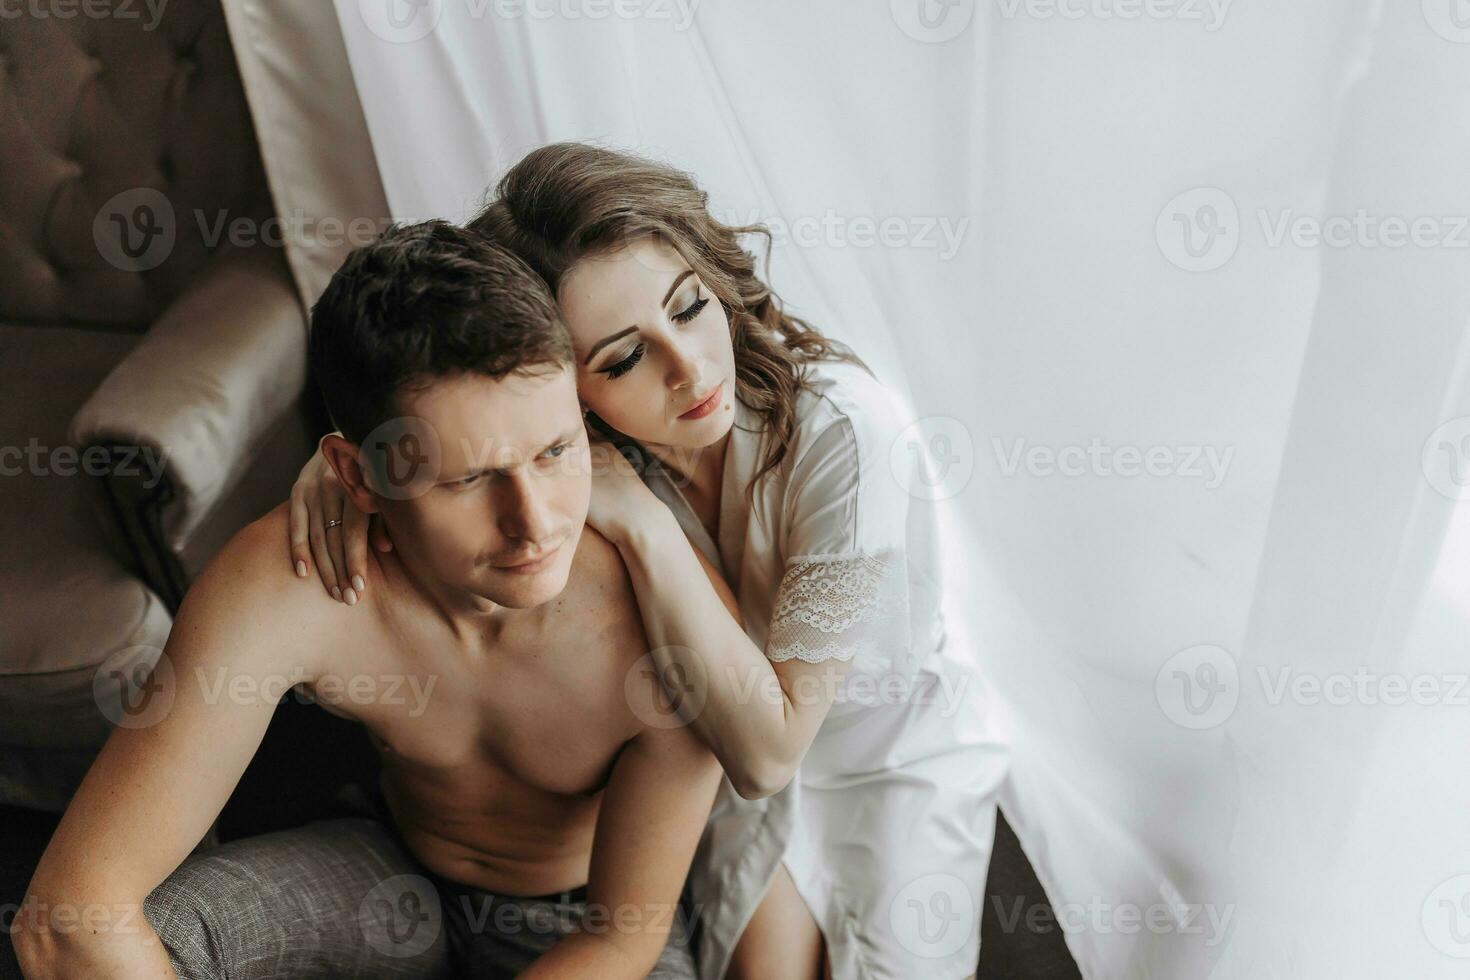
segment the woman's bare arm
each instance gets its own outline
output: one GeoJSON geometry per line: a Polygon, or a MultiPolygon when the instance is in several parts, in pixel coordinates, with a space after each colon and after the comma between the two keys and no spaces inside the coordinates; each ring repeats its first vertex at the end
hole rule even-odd
{"type": "Polygon", "coordinates": [[[690,542],[671,511],[665,509],[609,538],[617,545],[631,577],[655,663],[670,695],[685,702],[691,727],[719,759],[736,790],[747,799],[775,794],[790,781],[831,707],[847,673],[848,663],[835,659],[811,665],[798,659],[772,664],[731,615],[715,583],[710,580],[708,563],[690,542]]]}

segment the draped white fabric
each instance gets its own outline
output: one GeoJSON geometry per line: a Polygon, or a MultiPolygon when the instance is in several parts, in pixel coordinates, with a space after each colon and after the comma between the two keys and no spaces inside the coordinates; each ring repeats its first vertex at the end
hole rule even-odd
{"type": "MultiPolygon", "coordinates": [[[[795,309],[853,345],[887,377],[906,377],[947,501],[952,639],[977,655],[995,691],[992,721],[1014,745],[1003,805],[1059,911],[1071,950],[1088,977],[1462,976],[1470,953],[1470,781],[1463,777],[1470,738],[1470,508],[1470,360],[1465,337],[1470,298],[1470,10],[1463,0],[1239,2],[1228,0],[826,0],[336,0],[340,25],[393,217],[467,216],[507,165],[546,140],[590,138],[662,158],[698,175],[721,217],[774,225],[773,283],[795,309]]],[[[312,40],[278,38],[308,55],[312,40]]]]}

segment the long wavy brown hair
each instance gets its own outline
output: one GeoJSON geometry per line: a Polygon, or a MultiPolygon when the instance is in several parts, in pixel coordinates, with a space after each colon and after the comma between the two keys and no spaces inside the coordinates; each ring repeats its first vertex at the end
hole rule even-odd
{"type": "MultiPolygon", "coordinates": [[[[710,214],[707,195],[690,175],[656,161],[584,143],[562,142],[534,149],[502,177],[489,202],[468,226],[515,251],[557,291],[563,277],[582,258],[611,250],[651,234],[675,248],[724,307],[730,324],[738,398],[764,419],[764,459],[745,492],[753,499],[755,485],[784,459],[795,427],[797,396],[806,382],[804,365],[813,360],[845,360],[873,373],[847,345],[825,336],[806,321],[784,311],[781,300],[756,271],[756,259],[741,246],[738,236],[753,235],[766,240],[766,275],[769,271],[771,233],[763,224],[725,225],[710,214]]],[[[588,420],[615,440],[621,435],[591,415],[588,420]]]]}

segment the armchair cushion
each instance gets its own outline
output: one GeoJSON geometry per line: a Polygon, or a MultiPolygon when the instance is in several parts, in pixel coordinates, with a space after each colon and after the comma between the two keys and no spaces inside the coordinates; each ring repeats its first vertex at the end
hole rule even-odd
{"type": "Polygon", "coordinates": [[[176,606],[192,572],[179,558],[186,553],[212,553],[213,547],[190,549],[193,538],[226,503],[266,447],[264,464],[285,475],[250,495],[252,504],[233,516],[231,530],[259,515],[259,504],[283,500],[296,467],[311,451],[307,422],[298,405],[306,382],[306,319],[280,250],[261,246],[249,250],[223,250],[197,282],[169,308],[75,414],[69,435],[77,446],[110,450],[117,464],[100,483],[102,514],[129,539],[115,550],[140,565],[137,572],[154,585],[170,608],[176,606]],[[157,481],[143,463],[161,463],[162,479],[157,481]]]}
{"type": "Polygon", "coordinates": [[[98,383],[139,342],[135,335],[47,326],[37,327],[0,324],[0,389],[9,393],[6,412],[0,414],[0,540],[4,540],[6,560],[0,564],[0,801],[53,808],[62,804],[111,726],[94,696],[94,679],[103,663],[125,671],[156,658],[166,639],[171,619],[160,599],[107,553],[88,508],[85,487],[100,458],[79,453],[66,442],[66,421],[98,383]]]}

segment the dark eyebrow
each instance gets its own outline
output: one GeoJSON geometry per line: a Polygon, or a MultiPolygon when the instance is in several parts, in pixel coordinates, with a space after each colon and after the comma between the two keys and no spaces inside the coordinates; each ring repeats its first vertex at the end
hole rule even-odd
{"type": "Polygon", "coordinates": [[[601,340],[594,345],[584,360],[584,366],[589,364],[593,357],[605,346],[636,330],[636,326],[629,326],[620,331],[601,340]]]}
{"type": "Polygon", "coordinates": [[[672,297],[675,291],[682,282],[689,276],[693,274],[693,269],[686,269],[676,277],[670,286],[663,299],[661,305],[666,305],[672,297]]]}
{"type": "MultiPolygon", "coordinates": [[[[535,456],[539,456],[550,448],[569,444],[575,441],[582,433],[586,431],[584,426],[577,426],[557,436],[553,440],[536,451],[535,456]]],[[[487,473],[504,473],[506,469],[495,467],[486,467],[442,480],[441,483],[451,483],[487,473]]]]}
{"type": "MultiPolygon", "coordinates": [[[[626,328],[599,341],[593,346],[584,360],[584,366],[589,365],[594,356],[605,346],[636,330],[636,325],[626,328]]],[[[693,269],[685,269],[674,280],[667,291],[662,301],[661,306],[667,304],[680,284],[689,276],[693,274],[693,269]]]]}

